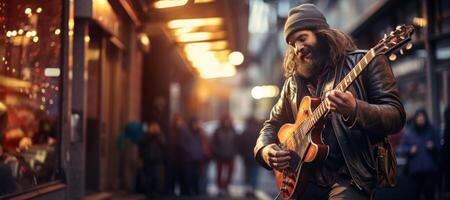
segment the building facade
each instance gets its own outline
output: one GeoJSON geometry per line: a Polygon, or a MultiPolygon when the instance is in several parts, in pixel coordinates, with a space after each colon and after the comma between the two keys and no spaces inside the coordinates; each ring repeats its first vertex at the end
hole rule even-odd
{"type": "Polygon", "coordinates": [[[391,64],[394,74],[397,78],[401,96],[408,118],[419,108],[425,108],[434,124],[440,127],[445,107],[449,105],[449,83],[448,79],[449,69],[449,42],[448,38],[450,27],[450,2],[443,0],[419,0],[409,1],[397,0],[361,1],[315,1],[325,12],[332,26],[344,30],[353,36],[360,48],[368,49],[375,45],[383,36],[393,30],[397,25],[404,24],[414,25],[415,31],[412,40],[413,48],[403,54],[397,53],[396,58],[392,60],[391,64]]]}
{"type": "Polygon", "coordinates": [[[1,131],[2,169],[5,165],[6,180],[5,184],[14,186],[9,189],[3,186],[0,198],[37,199],[83,199],[86,195],[111,190],[132,188],[131,167],[126,163],[133,163],[136,159],[130,147],[120,150],[116,149],[116,141],[127,122],[141,120],[141,103],[142,57],[148,50],[148,46],[142,42],[139,28],[142,19],[136,5],[131,1],[81,1],[55,0],[43,2],[36,1],[8,0],[0,4],[0,16],[1,32],[0,52],[2,59],[0,70],[0,102],[7,112],[6,125],[1,131]]]}

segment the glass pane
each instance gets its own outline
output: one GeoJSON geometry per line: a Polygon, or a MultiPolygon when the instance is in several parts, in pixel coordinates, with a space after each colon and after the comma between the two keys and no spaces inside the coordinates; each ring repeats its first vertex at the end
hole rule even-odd
{"type": "Polygon", "coordinates": [[[437,28],[438,33],[446,33],[450,32],[450,2],[446,0],[440,0],[439,5],[438,7],[437,5],[437,10],[436,14],[437,20],[437,28]]]}
{"type": "Polygon", "coordinates": [[[61,38],[62,0],[37,1],[21,0],[5,0],[0,3],[0,150],[0,180],[0,196],[26,190],[36,186],[53,180],[57,159],[56,146],[60,120],[61,82],[61,63],[60,58],[61,38]]]}
{"type": "Polygon", "coordinates": [[[407,115],[407,119],[410,119],[413,115],[416,110],[420,108],[426,108],[426,84],[425,77],[421,76],[422,77],[418,77],[398,82],[399,86],[399,91],[401,95],[401,99],[403,103],[407,115]]]}

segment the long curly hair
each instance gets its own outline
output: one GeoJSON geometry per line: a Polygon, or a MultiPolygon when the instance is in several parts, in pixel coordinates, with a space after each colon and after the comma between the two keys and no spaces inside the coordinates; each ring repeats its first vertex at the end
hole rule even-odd
{"type": "MultiPolygon", "coordinates": [[[[352,38],[347,34],[343,32],[336,29],[329,28],[320,29],[312,30],[315,34],[318,40],[324,39],[328,45],[328,50],[329,48],[328,55],[329,60],[327,63],[334,66],[338,64],[339,62],[347,53],[357,49],[357,47],[354,42],[352,38]]],[[[290,44],[286,50],[285,56],[283,62],[284,73],[285,77],[293,76],[296,72],[296,69],[298,65],[295,58],[296,58],[294,46],[293,48],[290,44]]]]}

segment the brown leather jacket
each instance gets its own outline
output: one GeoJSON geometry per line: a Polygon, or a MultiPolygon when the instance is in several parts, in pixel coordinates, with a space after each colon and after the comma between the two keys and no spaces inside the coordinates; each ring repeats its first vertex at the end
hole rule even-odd
{"type": "MultiPolygon", "coordinates": [[[[354,124],[345,123],[340,114],[332,113],[331,118],[333,129],[335,133],[345,161],[353,182],[359,189],[371,193],[375,187],[375,181],[374,160],[369,149],[368,138],[374,138],[396,133],[403,128],[405,121],[405,112],[399,97],[397,84],[389,64],[385,56],[376,56],[362,73],[348,89],[357,98],[356,119],[354,124]]],[[[272,109],[270,114],[270,118],[264,123],[254,149],[254,155],[256,160],[267,169],[271,169],[263,160],[260,154],[260,150],[267,145],[278,142],[277,133],[280,127],[286,123],[293,123],[295,120],[292,110],[297,109],[302,98],[305,96],[307,89],[302,79],[295,75],[288,78],[285,82],[280,97],[272,109]]],[[[357,50],[348,54],[343,65],[337,68],[338,72],[336,75],[335,85],[351,70],[364,55],[367,51],[357,50]]]]}

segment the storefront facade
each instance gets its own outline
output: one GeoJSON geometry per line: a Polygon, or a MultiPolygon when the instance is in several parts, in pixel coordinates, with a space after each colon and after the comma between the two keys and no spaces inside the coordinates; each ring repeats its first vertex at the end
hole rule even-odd
{"type": "Polygon", "coordinates": [[[397,53],[397,58],[391,62],[392,69],[398,81],[401,98],[409,118],[418,108],[425,108],[434,124],[440,127],[444,108],[449,105],[449,83],[448,79],[450,55],[448,37],[450,33],[450,2],[443,0],[432,1],[428,0],[418,0],[410,1],[400,0],[374,1],[366,0],[328,1],[318,0],[314,2],[320,6],[332,26],[345,31],[351,34],[361,49],[368,49],[375,45],[383,36],[393,30],[398,25],[403,24],[414,25],[415,31],[412,40],[413,48],[401,54],[397,53]]]}
{"type": "Polygon", "coordinates": [[[401,97],[408,115],[411,116],[418,108],[426,108],[433,123],[439,127],[442,121],[443,112],[445,108],[450,102],[448,97],[449,91],[448,73],[450,69],[449,42],[448,37],[450,29],[450,20],[448,13],[450,10],[450,2],[441,0],[437,1],[415,0],[417,1],[390,1],[380,4],[376,13],[368,16],[366,21],[362,22],[352,30],[352,34],[357,41],[362,41],[365,48],[367,48],[374,44],[382,37],[383,33],[375,30],[384,30],[386,34],[394,27],[399,24],[409,24],[414,25],[415,29],[412,42],[414,47],[403,55],[398,53],[397,58],[391,63],[394,73],[398,80],[401,97]]]}
{"type": "Polygon", "coordinates": [[[124,151],[132,151],[126,148],[119,151],[115,148],[116,140],[127,122],[140,120],[142,55],[145,49],[140,43],[138,29],[141,22],[134,4],[129,1],[81,1],[53,0],[44,2],[19,0],[9,0],[0,3],[0,116],[1,120],[0,145],[0,167],[2,171],[0,198],[35,199],[82,199],[88,194],[117,189],[130,189],[131,185],[129,166],[120,164],[133,162],[133,156],[125,157],[124,151]],[[125,174],[122,178],[117,174],[125,174]]]}

